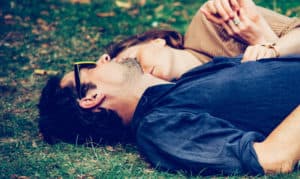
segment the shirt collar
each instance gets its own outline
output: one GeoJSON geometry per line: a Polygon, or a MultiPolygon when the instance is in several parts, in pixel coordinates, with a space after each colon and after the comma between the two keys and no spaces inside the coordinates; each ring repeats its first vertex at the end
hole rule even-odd
{"type": "Polygon", "coordinates": [[[213,59],[213,61],[203,65],[194,68],[189,71],[181,76],[182,77],[173,83],[157,85],[150,87],[146,89],[141,98],[137,106],[132,119],[131,124],[133,131],[136,131],[136,129],[141,121],[142,118],[155,107],[157,101],[159,101],[164,95],[168,93],[171,88],[175,86],[175,85],[185,81],[185,77],[186,78],[192,77],[196,75],[197,78],[202,76],[198,74],[203,74],[204,76],[207,72],[211,72],[213,70],[220,69],[233,66],[240,64],[241,57],[233,58],[221,57],[217,57],[213,59]]]}
{"type": "Polygon", "coordinates": [[[147,88],[140,99],[135,111],[131,122],[131,126],[134,132],[136,129],[137,128],[140,121],[145,115],[146,114],[152,110],[156,103],[162,97],[176,84],[173,83],[170,83],[166,84],[157,85],[147,88]]]}

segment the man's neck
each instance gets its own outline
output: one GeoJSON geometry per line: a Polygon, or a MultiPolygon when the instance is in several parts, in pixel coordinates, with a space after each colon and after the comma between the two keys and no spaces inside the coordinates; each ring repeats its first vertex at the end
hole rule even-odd
{"type": "Polygon", "coordinates": [[[145,91],[147,89],[152,86],[163,84],[167,84],[170,83],[170,82],[157,78],[149,74],[143,74],[140,79],[136,81],[128,91],[128,93],[123,93],[125,94],[115,100],[119,101],[116,108],[116,112],[119,114],[122,119],[124,124],[126,125],[130,124],[132,118],[140,99],[145,91]]]}

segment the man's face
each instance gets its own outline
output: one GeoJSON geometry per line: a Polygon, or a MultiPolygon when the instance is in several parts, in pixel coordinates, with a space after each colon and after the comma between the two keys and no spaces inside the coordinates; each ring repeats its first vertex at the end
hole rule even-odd
{"type": "MultiPolygon", "coordinates": [[[[133,59],[129,59],[121,62],[110,61],[110,57],[105,60],[102,57],[97,63],[94,68],[84,68],[80,70],[80,79],[82,86],[87,86],[86,93],[81,97],[83,98],[77,100],[79,105],[81,108],[90,110],[94,112],[98,112],[104,109],[112,110],[116,112],[122,119],[123,124],[129,124],[133,114],[136,103],[136,94],[138,89],[140,89],[139,80],[143,80],[143,74],[142,70],[137,61],[133,59]]],[[[61,87],[71,87],[75,88],[74,72],[70,72],[62,79],[61,83],[61,87]]]]}
{"type": "MultiPolygon", "coordinates": [[[[124,88],[128,87],[127,83],[133,78],[137,75],[142,75],[137,73],[142,70],[141,69],[135,60],[127,60],[124,62],[120,62],[120,63],[112,61],[106,57],[101,57],[97,62],[96,66],[93,68],[81,68],[80,73],[79,71],[81,85],[84,87],[84,94],[88,94],[91,90],[99,90],[106,95],[106,93],[113,94],[120,93],[124,88]]],[[[63,78],[61,82],[61,87],[75,87],[74,72],[68,72],[63,78]]]]}

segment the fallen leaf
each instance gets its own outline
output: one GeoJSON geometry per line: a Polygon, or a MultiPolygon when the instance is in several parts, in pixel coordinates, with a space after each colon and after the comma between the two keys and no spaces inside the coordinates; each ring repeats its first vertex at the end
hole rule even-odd
{"type": "Polygon", "coordinates": [[[57,75],[59,72],[58,71],[48,70],[39,69],[35,69],[34,72],[34,74],[39,75],[57,75]]]}
{"type": "Polygon", "coordinates": [[[99,17],[111,17],[115,16],[115,13],[111,11],[112,12],[107,12],[99,13],[95,14],[99,17]]]}
{"type": "Polygon", "coordinates": [[[3,83],[6,81],[6,78],[2,77],[4,78],[0,78],[0,82],[3,83]]]}
{"type": "Polygon", "coordinates": [[[11,179],[30,179],[30,177],[24,176],[19,176],[15,174],[13,174],[12,176],[11,174],[11,179]]]}
{"type": "Polygon", "coordinates": [[[33,149],[34,148],[37,148],[37,145],[35,141],[33,139],[32,144],[33,149]]]}
{"type": "Polygon", "coordinates": [[[47,74],[50,75],[56,75],[60,72],[52,70],[51,70],[47,70],[47,74]]]}
{"type": "Polygon", "coordinates": [[[18,140],[13,138],[1,138],[0,141],[2,143],[14,143],[18,142],[18,140]]]}
{"type": "Polygon", "coordinates": [[[284,15],[289,16],[294,12],[292,10],[287,10],[286,14],[284,15]]]}
{"type": "Polygon", "coordinates": [[[184,19],[188,20],[190,18],[187,11],[185,10],[183,10],[182,15],[184,19]]]}
{"type": "Polygon", "coordinates": [[[183,5],[179,2],[174,2],[173,5],[173,6],[177,7],[175,6],[181,6],[183,5]]]}
{"type": "Polygon", "coordinates": [[[152,22],[151,26],[156,28],[157,26],[158,28],[159,23],[157,21],[153,21],[155,22],[152,22]]]}
{"type": "Polygon", "coordinates": [[[49,31],[50,29],[51,28],[47,25],[41,25],[41,29],[44,31],[49,31]]]}
{"type": "Polygon", "coordinates": [[[10,14],[8,14],[4,16],[5,21],[6,20],[10,20],[13,19],[13,16],[10,14]]]}
{"type": "Polygon", "coordinates": [[[171,28],[170,24],[164,23],[160,23],[159,26],[160,28],[164,28],[168,29],[171,28]]]}
{"type": "Polygon", "coordinates": [[[36,29],[32,29],[32,33],[36,35],[39,35],[41,33],[36,29]]]}
{"type": "Polygon", "coordinates": [[[111,152],[114,152],[116,150],[111,146],[107,146],[105,147],[106,149],[107,150],[111,152]]]}
{"type": "Polygon", "coordinates": [[[75,3],[86,4],[90,4],[91,2],[91,0],[70,0],[71,3],[75,3]]]}
{"type": "Polygon", "coordinates": [[[137,16],[135,15],[139,14],[139,9],[135,9],[128,12],[128,13],[133,16],[137,16]]]}
{"type": "Polygon", "coordinates": [[[140,6],[144,6],[146,4],[146,0],[140,0],[139,3],[140,6]]]}
{"type": "Polygon", "coordinates": [[[12,15],[10,14],[8,14],[4,16],[5,24],[9,24],[12,25],[16,24],[16,23],[12,15]]]}
{"type": "Polygon", "coordinates": [[[169,22],[173,23],[176,22],[176,18],[172,18],[172,17],[168,19],[168,23],[169,22]]]}
{"type": "Polygon", "coordinates": [[[164,5],[161,5],[157,7],[157,9],[156,7],[154,11],[157,12],[159,12],[163,10],[164,9],[164,5]]]}
{"type": "Polygon", "coordinates": [[[288,10],[287,11],[285,14],[287,16],[291,16],[292,14],[300,11],[300,6],[293,8],[291,8],[288,10]]]}
{"type": "Polygon", "coordinates": [[[155,171],[152,169],[144,169],[144,173],[147,174],[153,173],[155,171]]]}
{"type": "Polygon", "coordinates": [[[119,7],[127,9],[131,8],[132,6],[131,2],[129,1],[125,2],[121,1],[116,0],[118,1],[115,1],[116,5],[119,7]]]}
{"type": "Polygon", "coordinates": [[[25,70],[29,70],[30,68],[30,66],[23,66],[21,69],[25,71],[25,70]]]}
{"type": "Polygon", "coordinates": [[[44,49],[49,48],[49,44],[45,43],[44,42],[41,46],[41,48],[46,48],[44,49]]]}
{"type": "Polygon", "coordinates": [[[49,16],[49,12],[44,10],[45,11],[41,11],[40,14],[43,15],[49,16]]]}
{"type": "Polygon", "coordinates": [[[47,24],[48,23],[44,20],[40,18],[38,18],[37,21],[38,24],[43,25],[47,24]]]}
{"type": "Polygon", "coordinates": [[[43,54],[48,54],[48,51],[46,49],[42,49],[38,51],[40,52],[38,53],[43,54]]]}

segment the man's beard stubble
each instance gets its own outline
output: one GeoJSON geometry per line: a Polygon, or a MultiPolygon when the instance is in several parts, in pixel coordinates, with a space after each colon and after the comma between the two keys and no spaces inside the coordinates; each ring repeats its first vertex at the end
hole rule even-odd
{"type": "Polygon", "coordinates": [[[128,58],[119,63],[123,65],[126,67],[126,71],[124,73],[125,80],[129,82],[133,82],[139,77],[143,75],[141,74],[144,74],[143,70],[140,64],[137,60],[136,58],[128,58]]]}

